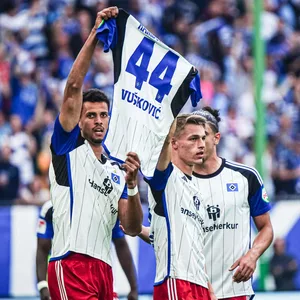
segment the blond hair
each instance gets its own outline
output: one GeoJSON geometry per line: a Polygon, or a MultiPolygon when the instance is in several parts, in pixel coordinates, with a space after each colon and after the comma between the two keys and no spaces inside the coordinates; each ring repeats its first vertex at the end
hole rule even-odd
{"type": "Polygon", "coordinates": [[[181,132],[185,129],[185,126],[190,124],[195,125],[199,125],[205,127],[206,120],[202,116],[191,114],[181,114],[177,116],[176,123],[176,128],[174,133],[174,137],[176,138],[180,136],[181,132]]]}

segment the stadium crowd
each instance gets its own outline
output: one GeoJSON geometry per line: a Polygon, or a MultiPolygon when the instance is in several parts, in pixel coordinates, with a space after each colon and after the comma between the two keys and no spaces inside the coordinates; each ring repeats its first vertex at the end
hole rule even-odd
{"type": "MultiPolygon", "coordinates": [[[[96,12],[110,5],[116,5],[125,9],[165,43],[187,58],[200,72],[203,98],[197,109],[207,104],[220,110],[222,119],[220,130],[223,136],[219,154],[229,159],[249,165],[255,166],[254,140],[256,116],[255,112],[253,70],[253,1],[247,0],[117,0],[1,0],[0,7],[0,170],[0,203],[16,203],[41,205],[49,199],[48,169],[50,161],[49,143],[55,119],[62,102],[65,82],[75,58],[90,31],[96,12]]],[[[296,0],[266,0],[262,20],[262,33],[266,47],[264,82],[262,97],[266,107],[267,152],[263,160],[266,170],[264,179],[270,198],[291,197],[300,193],[300,3],[296,0]]],[[[94,53],[92,65],[85,79],[85,88],[96,87],[113,96],[113,65],[110,53],[104,53],[100,44],[94,53]]],[[[140,191],[147,189],[141,185],[140,191]]]]}

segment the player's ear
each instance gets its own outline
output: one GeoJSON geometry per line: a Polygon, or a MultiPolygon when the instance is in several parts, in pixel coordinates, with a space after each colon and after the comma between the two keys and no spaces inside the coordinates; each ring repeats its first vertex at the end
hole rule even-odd
{"type": "Polygon", "coordinates": [[[214,144],[217,145],[219,144],[221,135],[219,134],[221,133],[216,133],[214,137],[214,144]]]}
{"type": "Polygon", "coordinates": [[[178,149],[178,145],[177,140],[173,137],[172,136],[171,144],[173,149],[177,150],[178,149]]]}

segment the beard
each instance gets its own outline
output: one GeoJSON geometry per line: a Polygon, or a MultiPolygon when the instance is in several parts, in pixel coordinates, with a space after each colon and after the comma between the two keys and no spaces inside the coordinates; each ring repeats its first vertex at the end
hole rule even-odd
{"type": "Polygon", "coordinates": [[[92,144],[95,145],[97,145],[102,144],[103,138],[96,138],[91,135],[87,134],[86,133],[82,131],[81,133],[82,137],[92,144]]]}
{"type": "Polygon", "coordinates": [[[95,138],[91,137],[89,140],[91,143],[99,145],[100,144],[102,144],[103,139],[99,138],[95,138]]]}

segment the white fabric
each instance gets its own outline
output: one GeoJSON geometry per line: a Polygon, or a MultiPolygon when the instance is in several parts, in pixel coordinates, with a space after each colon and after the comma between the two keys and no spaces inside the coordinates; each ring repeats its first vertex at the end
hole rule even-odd
{"type": "MultiPolygon", "coordinates": [[[[250,244],[250,208],[248,200],[249,188],[249,183],[246,177],[241,173],[242,167],[236,171],[225,166],[219,174],[213,175],[206,178],[194,178],[199,191],[201,191],[206,209],[205,220],[205,245],[204,250],[207,272],[217,298],[227,298],[236,296],[249,295],[254,294],[251,283],[251,279],[246,282],[238,283],[234,283],[232,278],[236,270],[230,272],[229,269],[233,263],[245,254],[249,250],[250,244]],[[235,183],[238,187],[238,191],[228,191],[227,186],[230,183],[235,183]]],[[[261,181],[261,177],[258,177],[257,181],[261,181]]]]}
{"type": "MultiPolygon", "coordinates": [[[[173,50],[169,48],[161,42],[144,28],[135,18],[129,16],[126,23],[125,37],[122,45],[117,45],[117,47],[122,46],[121,72],[117,82],[114,84],[114,95],[111,119],[108,133],[104,142],[109,152],[110,156],[118,159],[122,161],[126,160],[126,154],[130,151],[137,152],[141,161],[141,169],[143,174],[147,177],[152,177],[164,141],[174,117],[171,108],[171,103],[176,93],[193,67],[189,62],[173,50]],[[160,63],[168,51],[171,51],[179,57],[175,71],[171,81],[172,87],[168,95],[165,95],[161,103],[155,100],[158,90],[148,82],[153,71],[160,63]],[[142,87],[140,90],[135,87],[136,77],[125,70],[131,56],[145,37],[147,37],[155,42],[153,50],[147,70],[149,73],[147,81],[142,82],[142,87]],[[142,98],[141,107],[136,104],[142,98]]],[[[164,78],[164,72],[158,77],[164,78]]],[[[141,59],[136,64],[139,66],[141,59]]]]}
{"type": "Polygon", "coordinates": [[[118,202],[124,189],[125,181],[123,174],[117,165],[112,165],[109,160],[104,164],[100,163],[86,140],[85,143],[69,153],[70,169],[72,181],[73,203],[73,212],[69,211],[72,202],[70,192],[70,187],[59,185],[56,181],[53,165],[51,164],[49,175],[51,186],[51,197],[53,204],[53,223],[54,235],[51,259],[60,257],[71,251],[88,255],[99,259],[111,265],[111,258],[110,254],[112,234],[112,229],[116,222],[118,210],[118,202]]]}
{"type": "Polygon", "coordinates": [[[203,253],[204,242],[203,221],[205,213],[202,197],[192,180],[189,180],[184,173],[175,166],[168,180],[164,193],[163,200],[165,207],[165,216],[157,215],[156,208],[157,203],[150,189],[148,195],[151,218],[150,235],[150,239],[152,239],[156,256],[156,271],[155,284],[161,283],[165,279],[169,277],[188,281],[202,286],[207,288],[207,284],[208,278],[205,271],[205,259],[203,253]],[[194,202],[195,198],[199,202],[194,202]]]}

